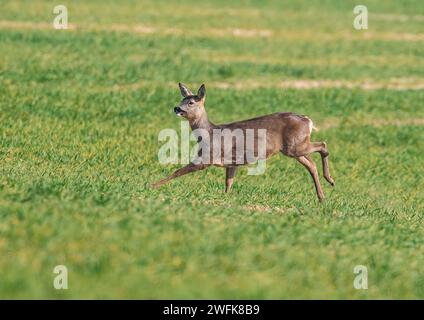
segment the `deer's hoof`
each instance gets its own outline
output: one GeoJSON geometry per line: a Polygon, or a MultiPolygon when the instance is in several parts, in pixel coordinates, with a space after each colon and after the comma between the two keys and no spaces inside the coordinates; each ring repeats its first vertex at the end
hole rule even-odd
{"type": "Polygon", "coordinates": [[[331,177],[325,177],[325,178],[329,184],[333,187],[335,186],[335,183],[333,178],[331,177]]]}

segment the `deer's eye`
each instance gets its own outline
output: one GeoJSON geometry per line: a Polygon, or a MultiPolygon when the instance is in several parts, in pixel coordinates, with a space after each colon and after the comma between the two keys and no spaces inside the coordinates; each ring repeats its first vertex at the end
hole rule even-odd
{"type": "Polygon", "coordinates": [[[194,103],[195,102],[191,101],[190,100],[189,105],[194,105],[194,103]]]}

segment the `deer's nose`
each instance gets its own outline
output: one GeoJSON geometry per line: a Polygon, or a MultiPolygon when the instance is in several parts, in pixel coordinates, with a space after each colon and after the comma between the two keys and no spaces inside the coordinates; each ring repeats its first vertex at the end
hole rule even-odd
{"type": "Polygon", "coordinates": [[[182,111],[180,107],[175,107],[174,110],[175,113],[178,113],[182,111]]]}

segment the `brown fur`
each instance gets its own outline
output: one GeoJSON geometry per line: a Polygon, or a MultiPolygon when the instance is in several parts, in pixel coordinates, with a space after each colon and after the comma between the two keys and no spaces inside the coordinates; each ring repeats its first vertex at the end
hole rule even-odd
{"type": "MultiPolygon", "coordinates": [[[[322,161],[324,177],[333,187],[334,183],[329,171],[328,157],[329,153],[325,142],[310,142],[310,135],[313,127],[313,123],[308,117],[289,112],[285,112],[275,113],[246,120],[226,124],[216,125],[209,121],[204,105],[205,103],[205,85],[201,85],[196,96],[186,87],[180,83],[179,85],[181,93],[184,97],[179,106],[174,109],[176,113],[186,118],[189,122],[192,130],[201,129],[208,131],[211,135],[214,129],[242,130],[244,134],[247,129],[255,129],[254,141],[255,139],[254,150],[250,150],[256,155],[258,154],[257,129],[266,129],[266,159],[279,152],[289,157],[295,158],[298,161],[308,170],[312,177],[318,198],[321,201],[325,198],[319,181],[317,168],[309,154],[316,152],[320,153],[322,161]]],[[[200,164],[191,163],[175,172],[170,176],[154,184],[153,187],[158,187],[167,182],[177,177],[196,171],[204,169],[212,165],[226,168],[226,184],[225,191],[228,192],[231,188],[236,169],[239,165],[243,165],[247,164],[246,155],[246,149],[242,163],[236,163],[236,152],[235,142],[232,143],[233,157],[230,163],[224,161],[223,157],[210,164],[198,163],[200,164]]],[[[210,150],[212,159],[213,149],[211,145],[210,150]]],[[[225,154],[222,145],[221,155],[225,154]]],[[[204,155],[199,153],[200,157],[204,155]]]]}

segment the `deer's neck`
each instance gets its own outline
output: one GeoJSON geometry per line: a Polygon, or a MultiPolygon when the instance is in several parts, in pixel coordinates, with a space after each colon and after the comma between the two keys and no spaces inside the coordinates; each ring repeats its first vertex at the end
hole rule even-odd
{"type": "Polygon", "coordinates": [[[194,120],[190,120],[190,125],[192,130],[200,129],[204,129],[208,131],[212,131],[212,130],[215,126],[214,124],[210,122],[206,113],[205,111],[200,118],[194,120]]]}

